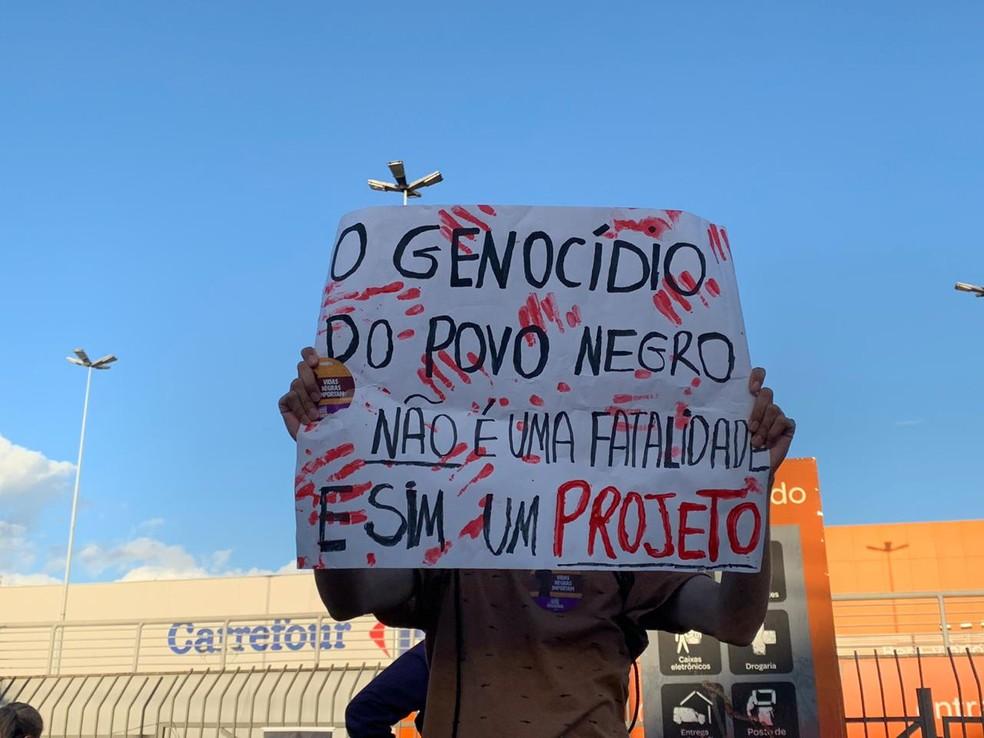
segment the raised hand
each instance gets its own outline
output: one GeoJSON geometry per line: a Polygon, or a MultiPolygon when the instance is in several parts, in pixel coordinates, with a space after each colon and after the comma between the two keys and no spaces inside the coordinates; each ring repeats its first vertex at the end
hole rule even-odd
{"type": "Polygon", "coordinates": [[[749,380],[749,390],[756,398],[749,420],[749,428],[752,434],[752,445],[757,448],[768,448],[770,452],[770,466],[774,473],[788,453],[796,428],[795,421],[785,415],[782,410],[774,401],[774,394],[771,388],[764,386],[766,375],[765,369],[758,367],[752,370],[749,380]]]}
{"type": "Polygon", "coordinates": [[[280,412],[288,432],[295,440],[301,424],[316,422],[319,418],[317,403],[320,398],[320,390],[314,372],[320,358],[315,349],[307,346],[301,352],[302,359],[297,365],[297,377],[291,383],[288,392],[281,397],[278,403],[280,412]]]}

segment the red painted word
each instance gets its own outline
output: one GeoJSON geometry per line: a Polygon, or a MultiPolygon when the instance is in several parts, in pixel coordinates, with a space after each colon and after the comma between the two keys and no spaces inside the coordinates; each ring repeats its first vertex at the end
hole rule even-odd
{"type": "Polygon", "coordinates": [[[722,543],[730,553],[745,555],[755,550],[762,537],[762,515],[756,502],[744,501],[751,491],[751,486],[740,489],[702,489],[695,492],[703,502],[679,500],[676,492],[623,492],[609,484],[596,493],[585,480],[570,480],[557,489],[553,549],[556,558],[564,555],[565,533],[569,525],[587,516],[586,543],[587,554],[592,557],[599,540],[607,558],[613,560],[637,553],[640,548],[652,559],[663,559],[676,555],[680,560],[715,562],[720,558],[722,543]]]}

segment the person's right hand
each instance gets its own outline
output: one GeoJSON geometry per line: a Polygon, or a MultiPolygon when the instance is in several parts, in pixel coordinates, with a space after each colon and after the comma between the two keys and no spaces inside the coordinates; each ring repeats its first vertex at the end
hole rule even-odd
{"type": "Polygon", "coordinates": [[[313,347],[305,347],[301,352],[302,359],[297,365],[297,378],[292,381],[288,392],[279,399],[279,409],[288,433],[296,440],[300,425],[315,422],[319,419],[317,404],[320,399],[320,390],[314,372],[321,358],[313,347]]]}

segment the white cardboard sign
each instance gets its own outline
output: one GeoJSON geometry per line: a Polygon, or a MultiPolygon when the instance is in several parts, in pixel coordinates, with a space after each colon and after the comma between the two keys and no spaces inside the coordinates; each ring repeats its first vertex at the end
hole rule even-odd
{"type": "Polygon", "coordinates": [[[324,362],[325,417],[300,432],[295,483],[299,567],[609,568],[757,570],[760,565],[769,464],[767,450],[751,448],[747,419],[753,401],[747,389],[750,362],[726,229],[682,211],[470,205],[371,208],[341,218],[319,317],[316,347],[324,362]]]}

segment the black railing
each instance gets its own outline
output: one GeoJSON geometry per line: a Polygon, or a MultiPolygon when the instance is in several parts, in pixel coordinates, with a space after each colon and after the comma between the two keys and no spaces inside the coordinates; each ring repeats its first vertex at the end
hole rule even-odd
{"type": "Polygon", "coordinates": [[[984,733],[984,719],[980,716],[984,698],[979,666],[984,666],[984,657],[966,648],[959,650],[951,648],[928,655],[916,648],[913,655],[901,655],[894,648],[891,653],[875,650],[869,653],[852,652],[856,684],[849,684],[847,670],[843,672],[845,695],[856,686],[860,715],[846,716],[850,737],[863,735],[867,738],[901,738],[912,736],[923,738],[980,738],[984,733]],[[940,702],[934,701],[933,688],[939,693],[952,688],[957,695],[955,700],[940,702]],[[934,669],[932,686],[927,685],[926,671],[931,664],[934,669]],[[946,669],[941,669],[941,659],[949,663],[950,684],[945,678],[946,669]],[[865,671],[871,676],[872,670],[877,681],[877,691],[872,685],[872,679],[865,679],[865,671]],[[883,668],[886,655],[894,664],[895,669],[883,668]],[[907,693],[915,696],[914,705],[910,701],[907,693]],[[860,726],[860,730],[851,730],[851,726],[860,726]],[[913,658],[916,674],[912,675],[913,658]],[[886,675],[894,672],[894,678],[886,675]],[[910,672],[908,680],[904,672],[910,672]],[[945,705],[947,714],[942,709],[945,705]]]}

